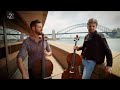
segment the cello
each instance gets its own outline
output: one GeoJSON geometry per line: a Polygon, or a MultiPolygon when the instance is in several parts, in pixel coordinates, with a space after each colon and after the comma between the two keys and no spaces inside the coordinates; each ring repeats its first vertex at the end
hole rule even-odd
{"type": "MultiPolygon", "coordinates": [[[[62,77],[60,78],[65,79],[82,79],[82,75],[79,71],[79,66],[82,62],[82,59],[80,55],[76,54],[76,50],[74,48],[74,52],[69,54],[68,54],[67,58],[68,68],[62,73],[62,77]]],[[[75,42],[75,47],[77,44],[77,42],[79,39],[77,34],[74,40],[75,42]]]]}
{"type": "MultiPolygon", "coordinates": [[[[44,51],[45,50],[44,47],[44,42],[48,41],[46,40],[44,40],[44,34],[42,34],[42,53],[41,51],[42,56],[42,60],[36,60],[33,66],[33,75],[35,78],[36,79],[44,79],[51,76],[51,75],[53,72],[53,64],[49,59],[45,58],[44,51]]],[[[51,79],[52,78],[50,78],[50,79],[51,79]]]]}

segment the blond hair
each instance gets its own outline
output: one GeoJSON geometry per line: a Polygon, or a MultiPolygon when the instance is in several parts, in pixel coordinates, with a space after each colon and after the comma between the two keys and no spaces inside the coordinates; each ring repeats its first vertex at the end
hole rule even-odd
{"type": "Polygon", "coordinates": [[[95,23],[97,27],[98,23],[98,21],[96,19],[92,18],[90,20],[89,18],[87,25],[89,25],[91,23],[95,23]]]}

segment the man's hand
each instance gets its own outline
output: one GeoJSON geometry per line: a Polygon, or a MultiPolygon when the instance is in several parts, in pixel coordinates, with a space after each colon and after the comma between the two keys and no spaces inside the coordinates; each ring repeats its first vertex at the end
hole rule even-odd
{"type": "Polygon", "coordinates": [[[22,79],[29,79],[29,75],[27,74],[23,74],[22,77],[22,79]]]}
{"type": "Polygon", "coordinates": [[[45,56],[51,56],[52,54],[52,52],[48,52],[45,50],[44,49],[45,56]]]}
{"type": "Polygon", "coordinates": [[[77,46],[72,47],[76,50],[78,50],[80,48],[77,46]]]}
{"type": "Polygon", "coordinates": [[[110,75],[112,71],[112,67],[110,66],[106,66],[105,68],[105,72],[110,73],[110,75]]]}

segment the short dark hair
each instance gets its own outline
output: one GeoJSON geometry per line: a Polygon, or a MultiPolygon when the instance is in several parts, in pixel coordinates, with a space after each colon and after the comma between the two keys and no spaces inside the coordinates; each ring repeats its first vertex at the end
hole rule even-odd
{"type": "Polygon", "coordinates": [[[37,23],[41,23],[41,21],[39,21],[38,19],[36,20],[31,21],[30,26],[31,30],[32,28],[32,27],[36,25],[37,23]]]}

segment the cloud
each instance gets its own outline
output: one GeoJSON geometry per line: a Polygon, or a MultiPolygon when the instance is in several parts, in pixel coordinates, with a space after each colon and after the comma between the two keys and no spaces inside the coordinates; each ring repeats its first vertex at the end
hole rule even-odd
{"type": "Polygon", "coordinates": [[[48,11],[48,15],[45,23],[44,29],[44,33],[52,33],[53,28],[56,32],[72,25],[84,23],[87,23],[88,19],[91,18],[95,18],[97,19],[99,24],[107,27],[112,29],[115,28],[120,27],[120,11],[48,11]]]}

